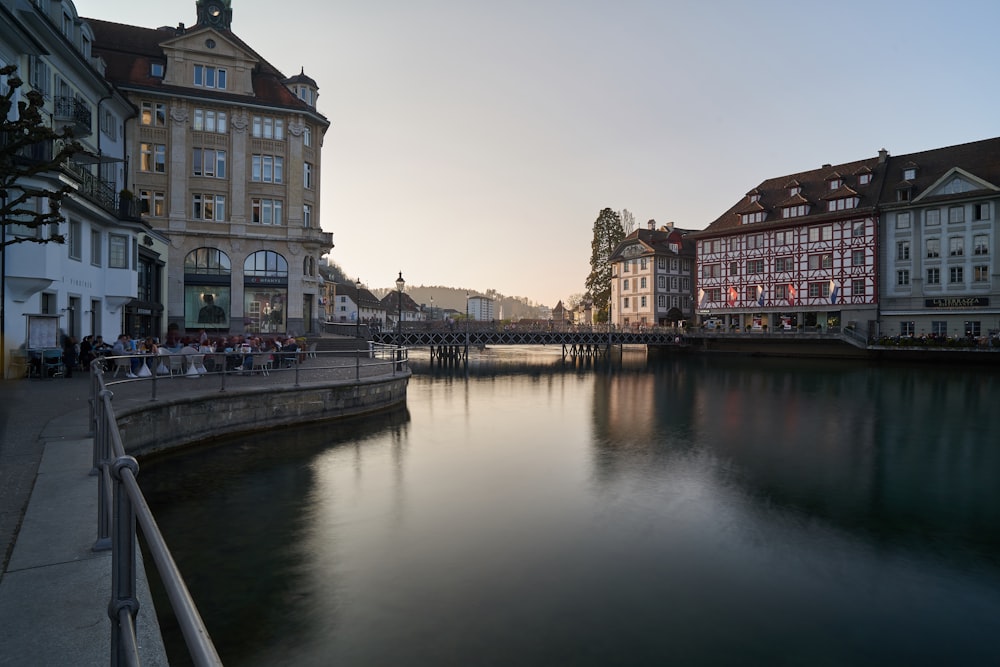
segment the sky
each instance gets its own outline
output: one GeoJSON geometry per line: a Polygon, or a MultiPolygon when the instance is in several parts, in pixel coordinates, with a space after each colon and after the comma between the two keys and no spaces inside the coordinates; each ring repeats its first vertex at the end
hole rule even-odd
{"type": "MultiPolygon", "coordinates": [[[[782,175],[876,156],[881,147],[897,155],[1000,136],[994,46],[1000,3],[984,0],[925,1],[641,0],[380,0],[308,0],[284,6],[269,0],[233,0],[233,31],[286,76],[305,70],[320,86],[317,109],[332,122],[323,143],[320,224],[334,235],[333,261],[371,288],[392,287],[399,272],[412,285],[439,285],[518,296],[549,306],[585,291],[594,221],[603,208],[631,211],[638,226],[652,219],[687,229],[703,229],[760,182],[782,175]]],[[[79,15],[147,27],[196,23],[195,2],[136,2],[132,0],[75,0],[79,15]]]]}

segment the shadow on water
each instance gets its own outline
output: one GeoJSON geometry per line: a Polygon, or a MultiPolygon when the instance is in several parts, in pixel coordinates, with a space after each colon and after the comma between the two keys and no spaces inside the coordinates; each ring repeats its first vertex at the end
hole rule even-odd
{"type": "MultiPolygon", "coordinates": [[[[174,557],[183,565],[182,573],[211,634],[222,625],[221,634],[240,637],[227,656],[237,662],[240,655],[253,655],[278,640],[269,630],[280,627],[286,641],[296,628],[275,616],[296,603],[294,598],[297,582],[294,575],[303,556],[297,547],[310,524],[309,496],[317,474],[311,462],[322,452],[339,447],[363,447],[371,440],[386,437],[395,440],[403,438],[411,417],[405,406],[373,415],[219,440],[143,461],[138,481],[162,530],[169,526],[168,544],[179,547],[174,557]],[[213,581],[221,575],[228,579],[225,597],[199,595],[214,590],[213,581]],[[269,498],[263,503],[260,495],[265,488],[269,498]],[[266,576],[272,572],[286,573],[285,577],[266,576]],[[253,632],[243,633],[240,628],[252,628],[253,632]]],[[[147,568],[156,608],[171,666],[191,664],[185,649],[181,632],[154,568],[147,568]]],[[[143,544],[145,562],[152,561],[143,544]]]]}

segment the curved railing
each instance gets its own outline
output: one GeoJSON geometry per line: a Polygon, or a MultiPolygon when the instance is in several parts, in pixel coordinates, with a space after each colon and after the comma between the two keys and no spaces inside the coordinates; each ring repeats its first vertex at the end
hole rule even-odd
{"type": "Polygon", "coordinates": [[[136,459],[126,454],[112,403],[113,393],[109,388],[115,385],[149,386],[153,401],[157,397],[157,385],[174,380],[184,383],[184,378],[217,378],[220,392],[238,376],[241,383],[270,384],[274,374],[292,376],[296,387],[304,377],[318,382],[353,381],[408,372],[408,350],[392,346],[372,345],[366,350],[329,353],[302,351],[275,357],[275,353],[250,353],[258,356],[258,363],[230,369],[230,353],[217,353],[109,356],[91,363],[92,393],[93,465],[98,477],[98,534],[94,549],[112,551],[112,594],[108,609],[111,622],[111,666],[140,665],[136,625],[139,606],[137,591],[137,522],[141,529],[194,664],[199,666],[222,665],[221,660],[136,480],[139,467],[136,459]],[[179,377],[170,372],[174,356],[182,362],[183,370],[179,377]],[[125,368],[126,362],[130,371],[121,379],[108,375],[125,368]],[[218,359],[220,366],[209,371],[206,360],[211,354],[213,363],[218,359]],[[150,373],[132,373],[145,366],[150,373]],[[269,368],[264,356],[275,366],[269,368]]]}
{"type": "Polygon", "coordinates": [[[95,550],[112,550],[112,593],[109,609],[111,624],[111,666],[140,664],[135,623],[139,608],[137,595],[136,536],[136,521],[140,526],[195,665],[223,665],[199,613],[137,483],[138,461],[126,454],[117,425],[112,400],[112,392],[107,389],[102,365],[96,360],[92,366],[94,401],[94,464],[99,477],[98,536],[95,550]]]}
{"type": "MultiPolygon", "coordinates": [[[[203,391],[215,385],[219,391],[226,391],[229,387],[285,382],[297,387],[310,382],[353,381],[400,374],[408,370],[408,348],[369,342],[367,349],[356,350],[320,351],[297,350],[292,352],[273,351],[255,352],[225,351],[204,351],[148,355],[105,356],[100,360],[107,386],[128,385],[130,390],[149,391],[151,400],[156,400],[161,393],[168,392],[184,379],[201,379],[203,391]]],[[[189,385],[178,385],[189,391],[189,385]]]]}

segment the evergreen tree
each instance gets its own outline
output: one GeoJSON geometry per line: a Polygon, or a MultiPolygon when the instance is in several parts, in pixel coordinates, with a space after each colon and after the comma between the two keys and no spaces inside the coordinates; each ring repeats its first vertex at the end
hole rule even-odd
{"type": "Polygon", "coordinates": [[[43,113],[44,97],[35,90],[29,90],[17,104],[17,118],[13,118],[13,101],[16,90],[24,84],[16,75],[16,66],[0,67],[0,80],[6,78],[7,89],[0,97],[0,219],[3,225],[17,225],[35,230],[41,229],[43,233],[32,235],[5,235],[4,246],[25,242],[44,243],[62,243],[66,240],[58,231],[58,224],[64,220],[60,212],[62,199],[74,189],[68,185],[46,187],[39,185],[28,185],[25,181],[36,175],[58,172],[63,162],[83,148],[73,139],[70,128],[57,131],[45,125],[43,113]],[[39,212],[35,201],[42,198],[48,199],[47,212],[39,212]]]}
{"type": "Polygon", "coordinates": [[[612,270],[610,258],[615,248],[625,237],[621,216],[610,208],[605,208],[600,213],[593,226],[592,252],[590,261],[591,271],[586,280],[585,287],[592,298],[597,322],[607,322],[609,318],[612,270]]]}

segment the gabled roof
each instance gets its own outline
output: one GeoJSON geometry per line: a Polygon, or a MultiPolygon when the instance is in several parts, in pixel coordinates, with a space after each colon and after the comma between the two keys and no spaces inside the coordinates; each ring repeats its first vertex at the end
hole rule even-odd
{"type": "Polygon", "coordinates": [[[87,18],[96,38],[92,48],[94,55],[103,58],[107,65],[106,75],[111,82],[122,88],[147,90],[167,95],[174,94],[237,103],[252,103],[298,110],[324,120],[323,116],[295,95],[284,83],[286,77],[231,31],[198,26],[152,29],[87,18]],[[215,34],[244,51],[258,62],[252,73],[253,96],[223,91],[165,84],[162,78],[151,76],[151,63],[161,63],[166,67],[170,67],[163,46],[173,41],[200,33],[215,34]]]}
{"type": "Polygon", "coordinates": [[[910,154],[890,158],[889,170],[896,187],[910,187],[912,196],[911,202],[897,202],[894,190],[885,194],[883,205],[889,208],[910,205],[915,201],[926,203],[973,197],[978,194],[994,196],[1000,187],[1000,137],[910,154]],[[902,181],[903,169],[916,168],[914,179],[902,181]],[[948,187],[957,178],[962,182],[962,188],[948,187]]]}
{"type": "MultiPolygon", "coordinates": [[[[397,299],[397,290],[391,290],[383,297],[380,303],[383,308],[390,314],[398,312],[400,303],[397,299]]],[[[408,312],[419,312],[421,309],[411,297],[403,291],[401,300],[402,310],[408,312]]]]}
{"type": "Polygon", "coordinates": [[[638,244],[642,248],[640,252],[628,255],[629,260],[634,257],[666,255],[681,256],[693,256],[695,249],[694,241],[688,238],[689,230],[662,227],[658,229],[638,229],[629,234],[614,250],[609,258],[609,261],[619,261],[625,258],[625,249],[638,244]],[[674,245],[678,248],[680,252],[674,251],[674,245]]]}
{"type": "Polygon", "coordinates": [[[834,219],[857,215],[861,212],[874,210],[877,204],[886,168],[885,161],[877,157],[836,165],[825,165],[817,169],[779,176],[765,180],[750,191],[761,196],[757,202],[751,203],[748,197],[743,197],[702,231],[694,235],[700,238],[706,236],[771,228],[821,219],[834,219]],[[826,200],[842,198],[856,195],[860,201],[856,208],[827,213],[826,200]],[[782,219],[782,209],[787,207],[805,205],[810,207],[808,215],[782,219]],[[742,224],[741,215],[762,210],[768,213],[764,222],[742,224]],[[830,175],[843,181],[840,188],[834,192],[829,189],[830,175]],[[866,184],[860,184],[860,174],[872,173],[872,180],[866,184]],[[789,196],[789,190],[796,187],[801,189],[798,194],[789,196]]]}

